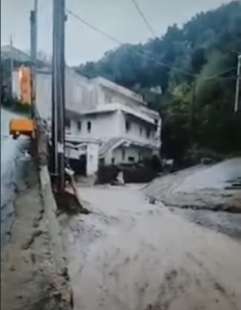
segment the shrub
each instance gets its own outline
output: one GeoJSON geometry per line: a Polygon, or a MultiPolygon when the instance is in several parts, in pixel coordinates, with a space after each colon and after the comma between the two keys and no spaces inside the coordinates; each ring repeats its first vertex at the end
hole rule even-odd
{"type": "Polygon", "coordinates": [[[117,166],[112,165],[110,166],[101,166],[98,171],[97,179],[97,183],[100,184],[110,183],[115,180],[117,176],[119,171],[123,171],[125,183],[140,183],[149,182],[157,175],[157,171],[151,168],[151,167],[136,165],[121,165],[117,167],[117,166]]]}

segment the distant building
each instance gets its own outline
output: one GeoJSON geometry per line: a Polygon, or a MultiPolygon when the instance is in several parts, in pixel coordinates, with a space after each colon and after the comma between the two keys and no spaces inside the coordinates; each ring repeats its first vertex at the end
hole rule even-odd
{"type": "Polygon", "coordinates": [[[154,153],[158,155],[160,147],[160,136],[161,122],[159,114],[147,108],[146,104],[140,96],[129,90],[105,79],[101,78],[92,79],[94,86],[94,91],[98,94],[96,98],[95,107],[82,112],[67,112],[67,140],[73,142],[80,140],[77,142],[95,142],[99,144],[99,159],[101,163],[107,165],[125,163],[136,163],[147,157],[151,157],[154,153]]]}
{"type": "MultiPolygon", "coordinates": [[[[99,164],[103,165],[120,164],[130,164],[139,162],[146,158],[151,158],[153,154],[159,154],[161,143],[160,139],[161,125],[161,120],[158,113],[148,108],[142,97],[131,91],[110,81],[100,77],[93,79],[88,79],[78,74],[72,69],[66,67],[66,156],[77,169],[84,174],[91,175],[95,173],[98,169],[99,164]]],[[[48,67],[37,70],[37,108],[41,117],[49,121],[51,120],[51,73],[48,67]]],[[[17,97],[19,93],[17,79],[17,73],[15,72],[13,80],[13,91],[17,97]]]]}
{"type": "Polygon", "coordinates": [[[91,104],[84,106],[82,110],[74,110],[67,109],[66,124],[66,140],[68,143],[69,157],[87,156],[86,160],[87,164],[87,175],[90,168],[92,174],[98,167],[98,162],[102,165],[138,163],[146,158],[150,158],[155,154],[158,156],[161,144],[160,138],[161,124],[161,120],[158,113],[147,108],[146,104],[140,96],[129,90],[103,78],[96,78],[89,82],[92,86],[91,93],[85,100],[91,100],[91,104]],[[85,144],[86,150],[82,150],[85,144]]]}

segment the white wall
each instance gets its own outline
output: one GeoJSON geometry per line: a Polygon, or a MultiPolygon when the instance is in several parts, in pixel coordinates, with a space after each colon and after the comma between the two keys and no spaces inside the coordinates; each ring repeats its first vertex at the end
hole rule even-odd
{"type": "Polygon", "coordinates": [[[100,139],[107,140],[113,137],[117,137],[119,134],[120,121],[119,114],[118,112],[113,112],[105,114],[103,113],[96,116],[91,115],[85,116],[80,117],[79,120],[81,123],[81,130],[78,129],[77,121],[73,120],[71,120],[71,127],[70,134],[75,135],[80,135],[82,139],[100,139]],[[87,123],[91,121],[91,130],[92,131],[88,132],[87,127],[87,123]]]}
{"type": "Polygon", "coordinates": [[[150,150],[138,147],[132,146],[124,148],[122,147],[117,148],[111,152],[109,152],[105,158],[105,163],[108,165],[112,164],[112,158],[114,158],[114,162],[115,164],[126,163],[131,163],[133,162],[129,160],[129,157],[133,157],[134,158],[134,162],[137,163],[144,159],[145,158],[151,158],[152,154],[153,154],[152,150],[150,150]],[[124,149],[124,153],[123,155],[123,151],[124,149]],[[124,158],[123,156],[124,154],[124,158]]]}
{"type": "MultiPolygon", "coordinates": [[[[66,71],[66,109],[68,109],[77,112],[83,112],[95,109],[97,105],[97,90],[95,86],[91,81],[80,75],[76,73],[72,70],[67,68],[66,71]]],[[[52,93],[52,79],[50,71],[39,71],[37,73],[36,82],[37,80],[36,97],[37,107],[41,117],[47,119],[51,119],[52,93]]],[[[19,85],[18,72],[15,71],[13,75],[13,90],[16,97],[20,98],[20,89],[19,85]]]]}
{"type": "Polygon", "coordinates": [[[90,176],[95,174],[98,170],[99,156],[98,157],[99,151],[99,145],[97,144],[88,144],[87,147],[87,161],[86,172],[87,176],[90,176]]]}
{"type": "MultiPolygon", "coordinates": [[[[73,111],[83,113],[97,108],[98,105],[106,105],[115,102],[125,105],[133,106],[151,117],[156,116],[156,113],[146,108],[143,104],[139,104],[135,101],[108,88],[102,86],[95,83],[95,80],[91,81],[67,68],[66,71],[66,108],[73,111]]],[[[116,136],[124,137],[135,140],[142,143],[147,143],[155,145],[159,143],[160,139],[155,136],[154,126],[149,138],[146,135],[146,124],[133,120],[131,122],[131,128],[129,132],[126,132],[125,125],[126,115],[121,111],[111,114],[98,114],[98,119],[91,116],[85,118],[82,125],[81,136],[84,138],[107,139],[116,136]],[[86,129],[86,123],[89,119],[92,123],[92,130],[90,134],[86,129]],[[140,127],[142,127],[142,135],[140,132],[140,127]]],[[[43,118],[50,120],[51,116],[52,96],[51,91],[52,87],[51,80],[51,74],[48,72],[37,72],[37,108],[43,118]]],[[[14,75],[13,89],[18,98],[20,94],[17,71],[14,75]]],[[[71,132],[73,134],[80,134],[74,123],[73,122],[71,132]]]]}
{"type": "Polygon", "coordinates": [[[74,111],[83,113],[84,112],[95,109],[97,106],[97,91],[95,85],[88,79],[78,74],[72,70],[67,68],[66,71],[66,108],[74,111]]]}
{"type": "Polygon", "coordinates": [[[39,113],[42,118],[47,119],[51,119],[52,98],[52,93],[51,91],[52,87],[51,82],[51,78],[50,74],[46,74],[42,73],[41,74],[37,74],[36,79],[37,80],[36,87],[36,105],[39,113]]]}
{"type": "Polygon", "coordinates": [[[125,113],[121,112],[120,119],[121,117],[120,126],[120,136],[145,144],[151,144],[155,146],[157,146],[156,136],[156,130],[154,125],[149,125],[149,127],[146,123],[134,118],[129,119],[129,118],[125,113]],[[130,130],[126,132],[126,121],[128,120],[130,124],[130,130]],[[148,139],[147,135],[147,129],[150,128],[150,135],[148,139]],[[140,128],[141,129],[143,130],[141,132],[140,128]]]}
{"type": "Polygon", "coordinates": [[[99,113],[94,116],[88,115],[79,117],[78,120],[71,120],[71,128],[69,129],[66,128],[66,133],[74,136],[78,136],[82,139],[99,139],[105,141],[111,138],[116,137],[124,138],[143,144],[148,144],[154,147],[158,148],[158,144],[160,144],[160,138],[155,135],[159,134],[158,129],[153,125],[150,124],[149,126],[144,122],[134,118],[129,119],[125,113],[120,110],[108,113],[99,113]],[[128,132],[126,130],[126,120],[128,120],[130,124],[130,128],[128,132]],[[87,129],[87,124],[90,120],[91,124],[91,130],[89,133],[87,129]],[[150,128],[150,135],[151,136],[147,137],[147,129],[150,128]],[[81,130],[78,129],[78,121],[81,122],[81,130]]]}

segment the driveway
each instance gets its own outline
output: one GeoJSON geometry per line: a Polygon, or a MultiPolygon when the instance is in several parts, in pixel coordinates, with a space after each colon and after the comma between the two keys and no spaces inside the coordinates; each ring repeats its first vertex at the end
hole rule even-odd
{"type": "Polygon", "coordinates": [[[79,193],[92,213],[69,218],[63,216],[61,220],[65,241],[66,252],[68,256],[70,274],[74,292],[75,310],[145,310],[149,309],[162,310],[185,310],[189,309],[228,310],[241,310],[241,244],[227,236],[194,224],[165,208],[161,203],[155,204],[150,204],[140,187],[135,185],[129,185],[122,187],[100,186],[89,188],[80,188],[79,193]]]}

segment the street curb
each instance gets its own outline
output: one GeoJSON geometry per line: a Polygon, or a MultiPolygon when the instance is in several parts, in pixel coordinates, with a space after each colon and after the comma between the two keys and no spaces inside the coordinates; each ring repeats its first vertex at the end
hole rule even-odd
{"type": "Polygon", "coordinates": [[[40,187],[42,199],[46,216],[48,223],[48,230],[50,238],[52,254],[54,263],[55,271],[57,276],[55,280],[55,284],[57,289],[59,290],[62,297],[62,302],[64,302],[64,309],[68,310],[73,309],[73,300],[72,291],[69,278],[68,271],[66,256],[65,258],[60,226],[57,219],[56,215],[57,207],[52,190],[49,172],[47,166],[40,166],[40,187]]]}

